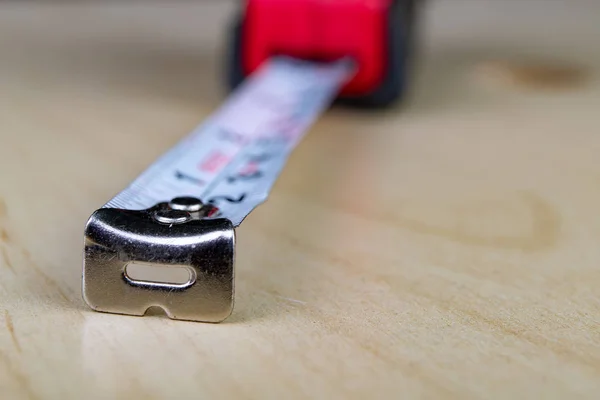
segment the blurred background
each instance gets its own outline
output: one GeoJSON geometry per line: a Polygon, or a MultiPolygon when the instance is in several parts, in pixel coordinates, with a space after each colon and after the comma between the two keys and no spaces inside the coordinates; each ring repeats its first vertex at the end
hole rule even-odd
{"type": "MultiPolygon", "coordinates": [[[[231,25],[239,7],[239,2],[233,0],[163,1],[152,0],[118,1],[14,1],[0,3],[1,78],[4,85],[18,84],[19,80],[47,85],[46,90],[104,93],[113,90],[136,93],[143,97],[166,97],[175,102],[219,102],[224,92],[224,53],[231,25]]],[[[592,0],[530,0],[516,1],[488,0],[430,0],[422,2],[418,15],[418,39],[415,70],[416,98],[410,103],[416,107],[432,107],[443,110],[475,106],[480,102],[475,92],[478,84],[496,85],[494,90],[506,89],[507,83],[540,89],[567,88],[580,84],[597,58],[600,4],[592,0]]]]}

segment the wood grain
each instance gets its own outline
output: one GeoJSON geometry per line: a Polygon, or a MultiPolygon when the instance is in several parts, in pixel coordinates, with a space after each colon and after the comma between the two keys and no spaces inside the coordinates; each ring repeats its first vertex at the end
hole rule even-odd
{"type": "Polygon", "coordinates": [[[370,113],[334,108],[322,118],[293,155],[268,202],[251,215],[238,232],[237,292],[235,313],[223,325],[172,322],[156,311],[143,319],[90,312],[81,298],[82,230],[87,217],[218,106],[225,96],[220,79],[225,27],[235,5],[228,2],[182,2],[64,3],[2,2],[0,12],[0,399],[155,399],[432,398],[438,399],[565,398],[598,398],[600,387],[600,52],[600,3],[582,0],[566,2],[446,0],[426,4],[417,71],[409,104],[386,112],[370,113]],[[585,82],[553,91],[498,84],[481,78],[481,67],[491,60],[531,60],[585,71],[585,82]]]}

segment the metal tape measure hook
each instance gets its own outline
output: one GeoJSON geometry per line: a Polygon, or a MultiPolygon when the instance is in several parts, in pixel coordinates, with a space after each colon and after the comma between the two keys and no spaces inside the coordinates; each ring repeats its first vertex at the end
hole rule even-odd
{"type": "Polygon", "coordinates": [[[84,299],[91,308],[97,311],[142,316],[152,306],[161,307],[170,318],[203,322],[220,322],[229,316],[233,308],[234,292],[235,231],[232,222],[224,218],[212,218],[214,207],[202,204],[200,200],[188,197],[174,199],[168,203],[160,203],[150,209],[137,211],[112,208],[104,208],[96,211],[89,219],[85,230],[83,284],[84,299]],[[137,280],[128,275],[127,266],[133,264],[164,268],[182,268],[190,271],[190,279],[182,284],[137,280]]]}

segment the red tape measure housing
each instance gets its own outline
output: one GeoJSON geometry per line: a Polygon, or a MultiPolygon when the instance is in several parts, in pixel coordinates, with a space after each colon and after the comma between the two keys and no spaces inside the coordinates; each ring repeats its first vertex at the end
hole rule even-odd
{"type": "Polygon", "coordinates": [[[374,91],[382,83],[387,63],[387,31],[386,27],[391,0],[251,0],[247,2],[242,41],[244,50],[243,61],[244,74],[248,75],[272,55],[283,54],[305,59],[332,61],[349,55],[357,64],[357,74],[342,90],[342,95],[360,95],[374,91]]]}
{"type": "Polygon", "coordinates": [[[356,63],[357,72],[353,79],[342,88],[339,97],[354,104],[377,107],[390,105],[404,95],[406,83],[407,64],[416,0],[245,0],[242,15],[234,32],[233,49],[229,62],[231,86],[235,87],[247,76],[256,70],[264,61],[275,55],[287,55],[303,59],[331,61],[350,56],[356,63]]]}

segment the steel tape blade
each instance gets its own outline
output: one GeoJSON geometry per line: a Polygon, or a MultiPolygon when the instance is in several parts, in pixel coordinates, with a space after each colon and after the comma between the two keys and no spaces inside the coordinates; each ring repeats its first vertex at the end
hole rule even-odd
{"type": "Polygon", "coordinates": [[[125,189],[103,206],[107,208],[117,208],[133,210],[145,209],[178,196],[192,196],[219,207],[218,216],[228,218],[237,227],[256,206],[266,200],[273,185],[285,164],[290,153],[295,148],[311,125],[330,104],[340,89],[353,76],[354,68],[347,59],[325,64],[299,60],[287,57],[277,57],[271,59],[241,85],[214,114],[151,165],[125,189]]]}

